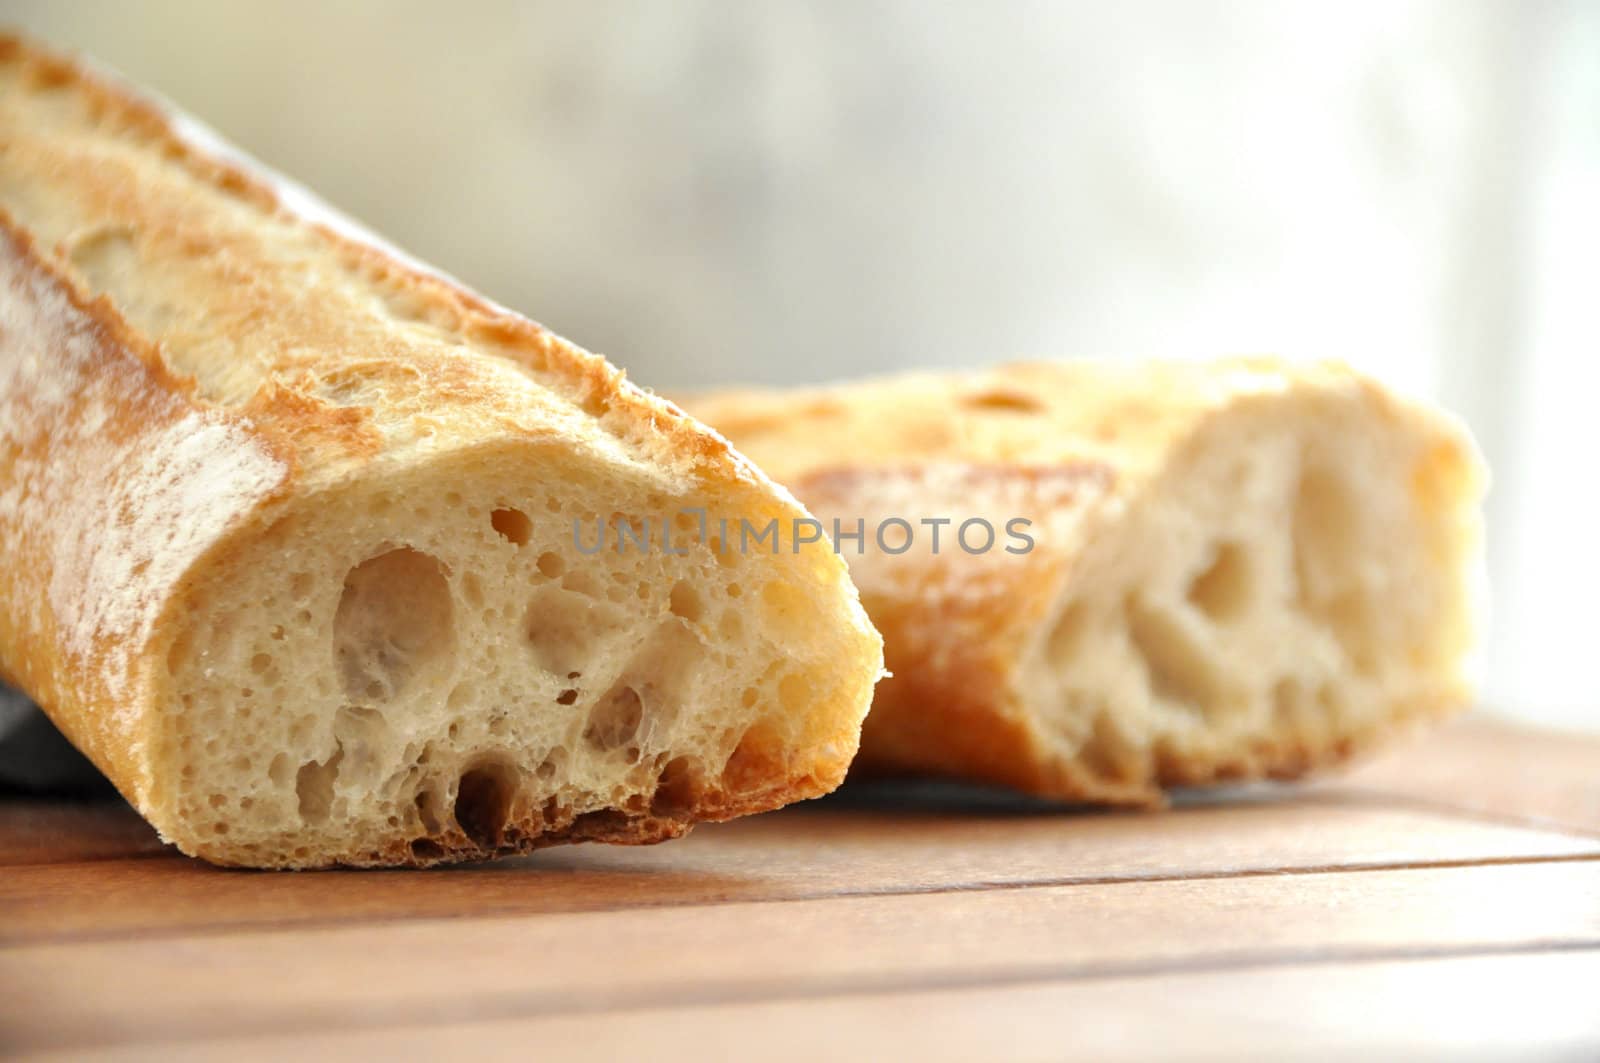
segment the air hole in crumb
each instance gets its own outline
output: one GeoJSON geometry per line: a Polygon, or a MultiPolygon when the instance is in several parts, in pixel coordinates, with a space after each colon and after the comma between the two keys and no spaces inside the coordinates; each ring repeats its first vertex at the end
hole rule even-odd
{"type": "Polygon", "coordinates": [[[611,840],[626,832],[631,818],[624,812],[617,809],[602,809],[583,813],[574,817],[571,823],[571,830],[573,837],[597,840],[611,840]]]}
{"type": "Polygon", "coordinates": [[[1351,576],[1353,564],[1359,559],[1358,507],[1350,487],[1341,476],[1323,469],[1311,468],[1303,473],[1296,493],[1292,522],[1297,576],[1303,596],[1315,599],[1327,598],[1338,592],[1351,576]]]}
{"type": "Polygon", "coordinates": [[[434,840],[427,838],[420,838],[412,841],[410,846],[413,856],[418,859],[427,860],[435,860],[440,858],[445,854],[442,846],[434,840]]]}
{"type": "Polygon", "coordinates": [[[653,814],[668,818],[682,817],[697,804],[699,785],[695,765],[688,757],[680,756],[668,762],[661,771],[650,807],[653,814]]]}
{"type": "Polygon", "coordinates": [[[414,803],[420,819],[426,832],[431,835],[439,833],[442,827],[436,795],[432,790],[425,789],[417,793],[414,803]]]}
{"type": "Polygon", "coordinates": [[[252,657],[250,665],[251,670],[254,674],[261,675],[265,674],[272,664],[272,659],[270,655],[263,653],[257,653],[252,657]]]}
{"type": "Polygon", "coordinates": [[[1252,598],[1252,583],[1249,563],[1244,549],[1235,543],[1223,543],[1218,546],[1212,561],[1191,583],[1188,593],[1189,600],[1215,622],[1223,622],[1238,616],[1246,610],[1252,598]]]}
{"type": "Polygon", "coordinates": [[[1109,713],[1100,712],[1095,714],[1090,738],[1081,748],[1078,755],[1089,769],[1102,777],[1118,782],[1136,783],[1146,775],[1145,753],[1132,745],[1109,713]]]}
{"type": "Polygon", "coordinates": [[[1310,467],[1303,471],[1295,498],[1292,525],[1296,580],[1299,598],[1306,611],[1328,629],[1360,672],[1377,668],[1382,651],[1381,606],[1364,583],[1362,566],[1367,535],[1362,519],[1362,510],[1348,479],[1326,468],[1310,467]]]}
{"type": "Polygon", "coordinates": [[[350,570],[334,619],[334,651],[347,695],[381,702],[399,695],[416,675],[449,664],[453,639],[452,602],[443,566],[435,557],[409,548],[398,548],[372,558],[350,570]]]}
{"type": "Polygon", "coordinates": [[[766,785],[769,779],[785,775],[789,769],[784,757],[784,744],[778,731],[769,723],[763,721],[752,725],[741,737],[723,769],[722,780],[725,789],[735,793],[757,790],[766,785]]]}
{"type": "Polygon", "coordinates": [[[634,739],[638,732],[643,716],[643,705],[639,695],[631,686],[619,683],[604,694],[591,711],[584,733],[585,740],[598,749],[609,751],[620,747],[634,739]]]}
{"type": "Polygon", "coordinates": [[[1148,672],[1152,695],[1167,702],[1199,711],[1203,716],[1212,717],[1222,709],[1226,692],[1212,658],[1177,618],[1145,602],[1136,596],[1131,596],[1127,605],[1130,636],[1135,650],[1143,657],[1148,672]]]}
{"type": "Polygon", "coordinates": [[[509,818],[518,783],[516,772],[508,765],[497,763],[484,763],[470,769],[460,777],[454,813],[456,821],[468,838],[481,848],[492,849],[499,845],[509,818]]]}
{"type": "Polygon", "coordinates": [[[786,711],[797,715],[805,711],[809,705],[810,685],[804,676],[794,673],[786,674],[779,682],[778,687],[779,702],[786,711]]]}
{"type": "Polygon", "coordinates": [[[1379,607],[1372,597],[1355,588],[1350,588],[1342,593],[1308,608],[1327,625],[1358,672],[1369,674],[1378,670],[1384,647],[1378,629],[1379,620],[1375,612],[1379,607]]]}
{"type": "Polygon", "coordinates": [[[596,645],[624,626],[627,617],[623,610],[609,603],[590,600],[548,584],[541,584],[534,590],[524,618],[524,629],[528,646],[537,665],[546,672],[561,676],[577,670],[588,661],[596,645]]]}
{"type": "Polygon", "coordinates": [[[509,541],[518,546],[525,545],[529,540],[532,530],[532,522],[525,513],[513,508],[495,509],[491,515],[491,523],[495,531],[509,541]]]}
{"type": "Polygon", "coordinates": [[[701,597],[698,591],[690,584],[684,581],[675,583],[669,595],[670,609],[676,615],[692,623],[700,620],[703,611],[701,597]]]}
{"type": "Polygon", "coordinates": [[[70,260],[83,276],[91,291],[97,293],[107,291],[122,277],[138,269],[139,257],[132,230],[127,226],[106,225],[85,234],[73,241],[67,253],[70,260]]]}
{"type": "Polygon", "coordinates": [[[556,703],[567,706],[573,705],[577,700],[579,692],[575,689],[568,689],[563,691],[556,697],[556,703]]]}
{"type": "Polygon", "coordinates": [[[566,574],[561,582],[562,588],[577,594],[588,597],[597,597],[602,593],[596,575],[586,570],[580,569],[566,574]]]}
{"type": "Polygon", "coordinates": [[[546,552],[541,554],[537,560],[537,567],[541,574],[550,579],[560,578],[565,569],[565,562],[561,556],[553,552],[546,552]]]}
{"type": "Polygon", "coordinates": [[[334,796],[334,788],[343,751],[340,747],[326,762],[308,761],[301,765],[296,775],[296,788],[299,814],[303,820],[309,823],[325,822],[329,816],[334,796]]]}

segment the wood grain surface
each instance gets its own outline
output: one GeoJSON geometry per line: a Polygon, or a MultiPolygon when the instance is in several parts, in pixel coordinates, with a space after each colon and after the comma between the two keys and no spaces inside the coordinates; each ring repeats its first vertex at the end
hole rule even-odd
{"type": "Polygon", "coordinates": [[[929,785],[859,786],[812,805],[698,831],[682,841],[651,848],[572,847],[498,864],[449,871],[264,873],[216,870],[170,852],[123,806],[0,798],[0,1045],[9,1055],[150,1058],[459,1056],[520,1058],[1131,1058],[1480,1056],[1596,1058],[1600,1042],[1600,738],[1523,731],[1470,719],[1317,784],[1181,796],[1173,810],[1142,815],[1064,809],[984,790],[929,785]]]}

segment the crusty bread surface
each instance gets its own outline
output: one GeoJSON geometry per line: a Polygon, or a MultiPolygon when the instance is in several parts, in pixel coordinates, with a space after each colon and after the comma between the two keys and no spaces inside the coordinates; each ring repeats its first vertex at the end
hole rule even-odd
{"type": "Polygon", "coordinates": [[[360,234],[295,188],[227,153],[190,121],[101,75],[13,38],[0,41],[0,676],[27,691],[171,843],[217,863],[254,866],[427,865],[582,839],[644,843],[681,834],[692,822],[760,811],[831,790],[845,774],[881,663],[881,647],[839,559],[824,543],[778,554],[740,554],[708,538],[695,511],[762,522],[806,516],[793,498],[682,410],[631,385],[609,364],[360,234]]]}
{"type": "Polygon", "coordinates": [[[1467,703],[1482,575],[1480,502],[1486,474],[1462,426],[1339,365],[1235,359],[1212,363],[1030,363],[965,374],[905,376],[802,391],[729,391],[685,400],[686,408],[717,428],[828,522],[866,535],[840,542],[870,615],[884,635],[890,677],[878,689],[858,762],[863,770],[933,773],[999,783],[1058,798],[1129,805],[1160,804],[1167,787],[1266,777],[1292,777],[1344,757],[1405,722],[1438,716],[1467,703]],[[993,549],[975,524],[964,546],[954,535],[967,520],[984,519],[997,531],[993,549]],[[880,545],[873,529],[896,518],[914,525],[912,542],[897,524],[880,545]],[[926,521],[942,521],[943,541],[935,551],[926,521]]]}

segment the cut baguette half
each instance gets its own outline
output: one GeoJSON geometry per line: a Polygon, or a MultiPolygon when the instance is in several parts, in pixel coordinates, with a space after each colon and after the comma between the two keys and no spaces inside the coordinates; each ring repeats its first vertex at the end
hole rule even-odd
{"type": "Polygon", "coordinates": [[[650,842],[681,834],[691,823],[757,812],[827,792],[844,777],[881,664],[881,646],[840,561],[823,543],[780,555],[739,555],[698,534],[695,511],[755,521],[802,518],[806,511],[708,429],[627,381],[607,363],[360,234],[299,190],[227,154],[189,121],[80,66],[13,39],[0,41],[0,674],[33,697],[169,842],[216,863],[254,866],[425,865],[527,850],[560,841],[650,842]],[[618,524],[652,537],[619,550],[618,524]]]}
{"type": "Polygon", "coordinates": [[[891,677],[878,688],[858,763],[864,770],[935,773],[1004,784],[1049,797],[1116,804],[1158,805],[1166,787],[1299,774],[1348,755],[1405,721],[1434,717],[1466,704],[1482,577],[1480,501],[1486,476],[1468,434],[1451,418],[1400,399],[1344,367],[1245,359],[1208,364],[1034,363],[963,375],[916,375],[799,392],[722,392],[684,403],[804,499],[824,523],[866,521],[865,548],[840,542],[870,615],[884,634],[891,677]],[[914,525],[914,543],[896,526],[883,550],[872,529],[895,517],[914,525]],[[997,534],[990,550],[981,524],[957,542],[960,524],[985,519],[997,534]],[[937,553],[929,536],[938,518],[948,519],[937,553]]]}

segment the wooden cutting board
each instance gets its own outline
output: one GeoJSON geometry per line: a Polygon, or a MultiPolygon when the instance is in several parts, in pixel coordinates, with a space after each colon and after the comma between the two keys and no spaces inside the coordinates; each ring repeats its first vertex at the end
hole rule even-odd
{"type": "Polygon", "coordinates": [[[0,1045],[6,1052],[203,1059],[290,1056],[722,1059],[1348,1057],[1351,1053],[1600,1057],[1600,738],[1536,732],[1471,718],[1310,787],[1259,787],[1184,797],[1167,813],[1069,811],[990,792],[935,786],[857,786],[824,801],[697,832],[655,848],[572,847],[496,864],[447,871],[266,873],[215,870],[171,852],[124,806],[0,799],[0,1045]]]}

